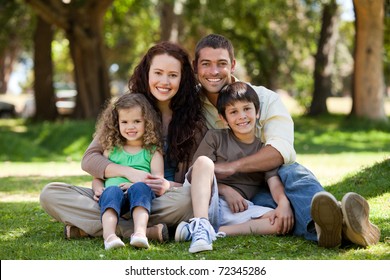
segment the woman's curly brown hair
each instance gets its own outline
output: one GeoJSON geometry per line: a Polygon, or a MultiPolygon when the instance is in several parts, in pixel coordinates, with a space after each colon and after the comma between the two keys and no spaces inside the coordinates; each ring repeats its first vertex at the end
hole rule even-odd
{"type": "Polygon", "coordinates": [[[143,136],[143,148],[153,152],[156,147],[158,151],[162,152],[161,122],[157,113],[143,94],[134,94],[125,94],[114,100],[114,102],[108,100],[106,107],[99,117],[97,122],[95,135],[104,149],[110,151],[115,147],[123,147],[127,140],[121,135],[119,127],[118,111],[124,109],[128,109],[136,107],[140,107],[145,121],[145,132],[143,136]]]}
{"type": "Polygon", "coordinates": [[[173,162],[188,162],[192,160],[191,150],[196,149],[196,139],[195,135],[201,132],[205,125],[202,110],[202,102],[196,88],[197,84],[196,77],[192,68],[188,53],[180,46],[171,42],[164,41],[157,44],[149,49],[135,69],[133,74],[130,78],[128,86],[129,86],[130,93],[135,92],[143,93],[158,113],[160,112],[157,106],[157,100],[150,91],[149,84],[149,71],[153,58],[157,55],[166,54],[175,58],[181,63],[181,79],[179,89],[176,95],[170,100],[170,107],[173,113],[172,118],[168,130],[168,150],[165,156],[173,162]]]}

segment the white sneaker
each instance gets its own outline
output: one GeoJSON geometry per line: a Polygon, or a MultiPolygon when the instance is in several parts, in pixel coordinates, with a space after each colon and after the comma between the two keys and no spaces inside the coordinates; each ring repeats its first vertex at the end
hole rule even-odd
{"type": "Polygon", "coordinates": [[[216,233],[214,229],[211,225],[208,219],[204,218],[194,218],[190,220],[190,223],[188,227],[191,234],[192,232],[192,241],[189,250],[190,253],[195,253],[203,251],[209,251],[213,249],[212,244],[213,241],[216,240],[216,233]]]}
{"type": "Polygon", "coordinates": [[[190,230],[190,224],[184,221],[182,221],[177,227],[175,233],[175,241],[177,242],[190,241],[192,237],[192,234],[190,230]]]}

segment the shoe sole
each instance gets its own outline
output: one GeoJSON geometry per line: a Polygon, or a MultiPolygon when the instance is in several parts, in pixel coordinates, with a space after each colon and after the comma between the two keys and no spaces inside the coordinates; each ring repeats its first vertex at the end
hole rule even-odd
{"type": "Polygon", "coordinates": [[[369,210],[370,210],[368,202],[363,197],[358,194],[354,193],[347,193],[342,200],[342,207],[341,207],[344,218],[345,226],[344,231],[346,238],[356,244],[360,245],[364,247],[378,243],[380,238],[380,231],[378,227],[369,222],[369,210]]]}
{"type": "Polygon", "coordinates": [[[64,228],[64,235],[65,239],[69,240],[73,239],[77,239],[87,237],[89,237],[89,235],[82,230],[74,226],[69,225],[65,225],[64,228]]]}
{"type": "Polygon", "coordinates": [[[312,200],[311,209],[311,215],[315,223],[319,226],[321,231],[318,235],[318,246],[322,247],[329,248],[337,247],[341,245],[342,235],[342,220],[343,222],[342,212],[340,208],[337,200],[330,194],[326,192],[321,192],[314,195],[312,200]]]}
{"type": "Polygon", "coordinates": [[[193,246],[189,248],[189,252],[192,253],[196,253],[204,251],[209,251],[213,250],[213,249],[212,245],[200,245],[198,246],[193,246]]]}

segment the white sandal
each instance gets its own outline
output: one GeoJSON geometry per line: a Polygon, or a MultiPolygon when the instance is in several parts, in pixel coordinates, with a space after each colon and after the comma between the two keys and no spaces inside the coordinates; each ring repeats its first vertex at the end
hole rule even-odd
{"type": "Polygon", "coordinates": [[[134,235],[138,233],[134,233],[131,235],[130,244],[131,245],[137,248],[149,248],[148,239],[145,237],[136,236],[134,235]]]}
{"type": "Polygon", "coordinates": [[[115,235],[117,234],[112,234],[108,236],[106,240],[104,240],[105,251],[106,250],[108,250],[116,248],[124,247],[125,245],[120,238],[115,235]],[[107,241],[113,236],[117,237],[111,241],[107,241]]]}

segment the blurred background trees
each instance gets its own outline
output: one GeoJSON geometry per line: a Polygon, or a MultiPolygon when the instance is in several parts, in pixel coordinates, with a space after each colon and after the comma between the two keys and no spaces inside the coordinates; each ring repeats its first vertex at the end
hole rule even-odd
{"type": "Polygon", "coordinates": [[[23,91],[35,92],[35,118],[51,120],[58,117],[55,103],[59,100],[56,94],[58,84],[74,85],[77,92],[75,102],[76,106],[71,116],[75,118],[95,118],[108,97],[126,91],[128,78],[140,58],[153,43],[163,40],[175,41],[185,47],[192,56],[197,40],[210,32],[223,34],[233,42],[239,67],[236,74],[240,79],[278,91],[285,91],[306,108],[309,115],[327,114],[326,99],[331,96],[350,96],[354,99],[351,114],[377,120],[388,120],[383,107],[390,83],[390,5],[388,0],[367,1],[363,0],[353,0],[357,21],[341,19],[342,9],[340,2],[349,0],[250,0],[246,1],[234,0],[65,0],[0,0],[0,22],[3,27],[0,32],[0,93],[7,92],[9,78],[16,62],[34,66],[29,68],[34,74],[26,80],[23,91]]]}

